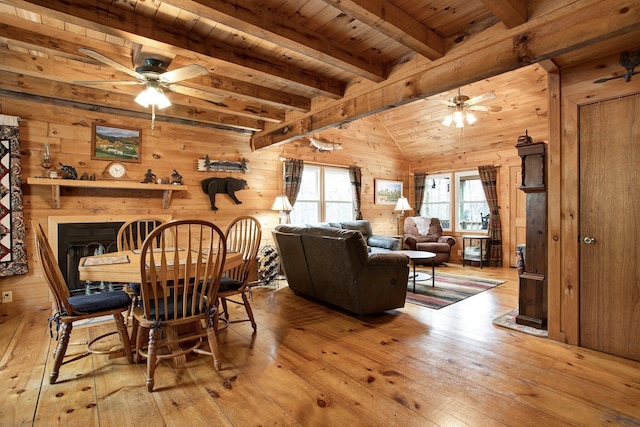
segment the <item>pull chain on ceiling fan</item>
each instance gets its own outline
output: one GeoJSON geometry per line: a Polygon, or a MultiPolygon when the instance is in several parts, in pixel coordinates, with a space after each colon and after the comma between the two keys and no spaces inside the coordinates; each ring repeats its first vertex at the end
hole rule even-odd
{"type": "Polygon", "coordinates": [[[80,48],[79,51],[92,58],[117,70],[125,73],[137,79],[137,81],[126,80],[122,81],[107,80],[99,81],[75,81],[74,84],[89,85],[134,85],[145,84],[145,89],[135,98],[135,102],[147,109],[150,105],[152,109],[152,129],[154,128],[155,116],[155,108],[161,109],[171,106],[171,102],[165,94],[164,89],[218,104],[224,100],[224,96],[214,93],[181,85],[175,83],[208,74],[208,70],[201,65],[191,64],[168,72],[166,66],[161,60],[150,58],[145,60],[145,64],[132,69],[97,52],[90,49],[80,48]]]}

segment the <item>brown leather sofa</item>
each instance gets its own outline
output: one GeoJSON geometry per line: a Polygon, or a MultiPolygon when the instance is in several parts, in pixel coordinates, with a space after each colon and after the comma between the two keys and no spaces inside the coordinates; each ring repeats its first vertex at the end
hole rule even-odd
{"type": "Polygon", "coordinates": [[[435,264],[440,264],[449,261],[451,249],[456,243],[455,237],[449,236],[444,236],[439,218],[407,217],[404,222],[404,236],[403,241],[405,249],[434,252],[436,256],[434,260],[435,264]]]}
{"type": "Polygon", "coordinates": [[[368,314],[377,313],[392,309],[404,307],[409,273],[409,258],[405,255],[395,252],[370,253],[367,248],[367,243],[359,231],[324,227],[280,225],[272,232],[280,257],[282,266],[290,288],[297,294],[330,304],[356,314],[368,314]]]}

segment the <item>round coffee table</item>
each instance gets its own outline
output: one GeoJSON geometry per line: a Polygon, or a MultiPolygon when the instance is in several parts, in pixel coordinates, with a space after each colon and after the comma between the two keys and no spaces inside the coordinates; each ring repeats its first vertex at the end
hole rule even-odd
{"type": "Polygon", "coordinates": [[[435,285],[435,260],[436,254],[432,252],[424,251],[404,250],[400,250],[396,252],[398,252],[406,255],[410,258],[410,262],[413,266],[413,293],[415,293],[416,279],[416,262],[431,259],[432,272],[431,276],[432,282],[432,287],[436,286],[435,285]]]}

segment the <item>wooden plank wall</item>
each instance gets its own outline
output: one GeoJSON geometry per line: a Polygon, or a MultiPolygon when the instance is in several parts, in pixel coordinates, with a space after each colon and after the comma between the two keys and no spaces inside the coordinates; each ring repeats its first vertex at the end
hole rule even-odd
{"type": "Polygon", "coordinates": [[[48,301],[48,290],[34,261],[34,243],[30,223],[34,218],[46,227],[48,216],[100,216],[171,215],[173,219],[200,218],[212,220],[224,229],[235,216],[247,214],[257,216],[263,227],[263,244],[272,244],[271,230],[278,224],[278,213],[269,210],[276,195],[281,191],[282,163],[278,157],[300,158],[305,161],[342,166],[359,165],[363,171],[363,216],[371,220],[375,231],[384,234],[395,233],[395,216],[390,206],[373,205],[373,182],[375,178],[402,180],[408,186],[408,161],[390,140],[389,136],[373,125],[373,118],[361,120],[345,130],[334,130],[318,136],[343,143],[344,150],[321,154],[304,141],[254,152],[250,152],[248,135],[214,129],[168,124],[157,120],[153,133],[150,128],[151,120],[140,120],[113,115],[0,97],[0,113],[22,117],[25,121],[20,124],[23,178],[42,174],[39,165],[43,143],[50,143],[53,161],[74,166],[80,174],[84,173],[100,175],[108,162],[92,160],[90,156],[92,123],[141,128],[142,132],[142,163],[128,163],[129,176],[141,182],[148,168],[159,177],[167,177],[175,168],[182,176],[190,191],[174,192],[169,210],[161,210],[162,192],[129,191],[115,190],[61,189],[61,209],[51,208],[51,191],[48,187],[23,185],[28,254],[30,272],[25,275],[0,279],[0,290],[12,290],[14,303],[19,306],[35,306],[48,301]],[[249,188],[236,193],[242,205],[236,205],[225,195],[216,196],[217,211],[210,211],[208,196],[201,191],[199,181],[210,176],[230,176],[248,180],[249,188]],[[226,159],[237,161],[244,157],[251,165],[251,173],[200,172],[196,171],[196,160],[206,154],[212,159],[226,159]]]}

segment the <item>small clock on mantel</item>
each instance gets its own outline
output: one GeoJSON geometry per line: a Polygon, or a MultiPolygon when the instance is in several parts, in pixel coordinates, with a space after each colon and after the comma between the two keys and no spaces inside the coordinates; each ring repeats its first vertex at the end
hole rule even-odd
{"type": "Polygon", "coordinates": [[[102,174],[102,179],[113,180],[131,180],[127,173],[127,169],[125,165],[121,162],[113,161],[108,164],[105,168],[102,174]]]}

